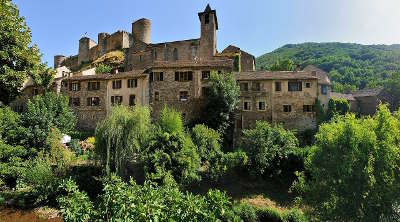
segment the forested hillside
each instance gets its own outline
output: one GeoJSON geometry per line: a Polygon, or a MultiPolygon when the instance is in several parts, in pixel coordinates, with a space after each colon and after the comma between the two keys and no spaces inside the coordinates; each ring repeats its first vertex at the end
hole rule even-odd
{"type": "Polygon", "coordinates": [[[360,89],[374,87],[383,85],[384,81],[394,73],[400,72],[400,45],[364,45],[348,43],[304,43],[302,44],[289,44],[277,49],[271,53],[267,53],[257,58],[256,62],[259,70],[262,67],[268,69],[278,62],[287,64],[287,60],[291,60],[294,64],[298,64],[302,67],[312,64],[330,73],[330,77],[334,84],[334,91],[342,91],[345,89],[360,89]]]}

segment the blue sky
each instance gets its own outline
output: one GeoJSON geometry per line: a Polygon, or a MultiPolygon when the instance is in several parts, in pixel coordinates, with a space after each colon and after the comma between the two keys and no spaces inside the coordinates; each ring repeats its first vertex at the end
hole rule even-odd
{"type": "Polygon", "coordinates": [[[25,16],[28,25],[32,30],[32,41],[37,44],[44,55],[42,59],[52,65],[54,54],[74,55],[78,52],[78,40],[87,32],[89,37],[97,41],[97,33],[102,32],[112,33],[120,29],[130,31],[132,21],[143,17],[152,19],[152,28],[151,39],[152,43],[197,38],[200,34],[200,26],[197,13],[205,8],[206,4],[210,3],[211,7],[217,10],[219,29],[217,33],[217,46],[220,51],[231,43],[254,55],[258,56],[289,43],[315,42],[351,42],[365,44],[389,44],[400,43],[400,0],[246,0],[171,0],[163,1],[148,0],[142,1],[128,0],[14,0],[20,10],[21,15],[25,16]]]}

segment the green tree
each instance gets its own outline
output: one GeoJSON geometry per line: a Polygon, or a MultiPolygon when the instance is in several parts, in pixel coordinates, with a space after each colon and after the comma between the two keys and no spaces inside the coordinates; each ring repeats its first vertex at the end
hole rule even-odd
{"type": "Polygon", "coordinates": [[[74,132],[76,123],[76,118],[73,112],[69,110],[68,101],[68,97],[56,94],[52,92],[48,92],[43,95],[39,95],[28,101],[26,110],[22,114],[21,118],[22,122],[22,126],[26,128],[26,139],[27,143],[26,145],[30,147],[41,148],[45,147],[46,139],[52,128],[58,128],[63,134],[70,134],[74,132]]]}
{"type": "Polygon", "coordinates": [[[0,2],[0,101],[6,105],[10,102],[19,94],[19,90],[28,76],[36,78],[42,73],[47,73],[46,69],[46,65],[41,63],[41,54],[36,45],[32,45],[31,40],[31,32],[27,25],[26,25],[24,17],[20,16],[17,6],[9,0],[4,0],[0,2]]]}
{"type": "Polygon", "coordinates": [[[285,130],[282,126],[271,126],[268,122],[262,121],[257,121],[255,128],[243,130],[243,134],[241,148],[247,153],[250,169],[251,172],[255,175],[261,175],[268,170],[274,173],[279,173],[280,167],[279,165],[282,160],[287,158],[289,154],[295,150],[298,146],[298,141],[294,134],[290,131],[285,130]]]}
{"type": "Polygon", "coordinates": [[[17,113],[12,111],[9,107],[4,107],[6,108],[0,108],[0,141],[2,141],[5,143],[12,145],[20,145],[25,144],[26,140],[25,136],[23,135],[26,135],[26,130],[23,126],[22,128],[22,123],[20,114],[17,113]]]}
{"type": "Polygon", "coordinates": [[[381,105],[373,118],[358,119],[352,114],[337,117],[335,120],[321,126],[316,138],[315,146],[311,150],[306,162],[307,178],[302,173],[298,181],[294,186],[303,191],[305,201],[311,206],[316,217],[323,221],[392,221],[399,217],[398,206],[400,198],[400,179],[399,175],[400,163],[400,113],[392,115],[386,106],[381,105]]]}
{"type": "Polygon", "coordinates": [[[195,146],[190,137],[184,130],[182,126],[182,121],[180,113],[165,106],[162,111],[159,119],[158,119],[154,137],[149,147],[142,154],[143,161],[145,165],[146,174],[154,180],[163,180],[170,173],[178,183],[183,184],[193,181],[200,180],[199,172],[200,164],[200,159],[195,146]]]}
{"type": "Polygon", "coordinates": [[[135,156],[144,150],[148,146],[149,140],[151,137],[151,124],[150,111],[148,107],[137,106],[132,109],[125,106],[119,106],[113,107],[111,114],[104,120],[97,125],[95,133],[95,152],[97,156],[106,169],[107,175],[110,175],[111,172],[115,172],[120,175],[126,175],[126,165],[135,158],[135,156]]]}
{"type": "Polygon", "coordinates": [[[108,65],[106,65],[102,63],[101,63],[96,67],[95,72],[97,74],[110,73],[112,71],[112,67],[108,65]]]}
{"type": "Polygon", "coordinates": [[[327,118],[329,119],[333,118],[336,115],[344,115],[350,111],[350,105],[347,99],[341,99],[331,98],[328,103],[327,118]]]}
{"type": "Polygon", "coordinates": [[[207,104],[206,104],[203,112],[204,116],[203,118],[207,126],[208,126],[218,131],[223,135],[225,142],[230,143],[232,137],[231,132],[233,121],[233,115],[234,111],[238,108],[240,92],[240,89],[236,82],[234,75],[229,73],[223,73],[219,74],[215,72],[212,72],[210,77],[211,81],[211,89],[209,94],[207,97],[207,104]]]}
{"type": "Polygon", "coordinates": [[[286,60],[276,60],[268,69],[272,71],[291,71],[295,70],[295,66],[292,60],[288,59],[286,60]]]}
{"type": "Polygon", "coordinates": [[[400,106],[400,72],[392,75],[390,79],[389,78],[385,84],[385,89],[390,93],[392,100],[390,105],[393,110],[397,110],[400,106]]]}

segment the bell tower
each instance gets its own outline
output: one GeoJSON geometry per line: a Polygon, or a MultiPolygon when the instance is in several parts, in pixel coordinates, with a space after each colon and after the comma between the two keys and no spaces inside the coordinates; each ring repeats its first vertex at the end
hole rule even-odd
{"type": "Polygon", "coordinates": [[[215,56],[216,52],[216,30],[218,30],[218,24],[216,12],[214,9],[213,11],[208,3],[204,11],[198,13],[199,18],[201,25],[200,48],[199,52],[200,56],[199,57],[203,60],[209,60],[213,58],[215,56]]]}

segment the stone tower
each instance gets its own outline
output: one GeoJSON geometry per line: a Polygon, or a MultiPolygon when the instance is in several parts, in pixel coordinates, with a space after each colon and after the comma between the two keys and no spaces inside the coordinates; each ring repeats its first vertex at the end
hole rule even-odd
{"type": "Polygon", "coordinates": [[[63,55],[55,55],[54,58],[54,69],[61,67],[62,61],[63,63],[66,59],[67,58],[63,55]]]}
{"type": "Polygon", "coordinates": [[[89,60],[89,51],[92,47],[96,46],[96,42],[87,37],[82,37],[79,41],[78,61],[78,63],[79,65],[83,63],[84,62],[88,62],[89,60]]]}
{"type": "Polygon", "coordinates": [[[151,20],[143,18],[142,19],[132,22],[132,33],[134,41],[141,41],[145,43],[150,44],[151,42],[151,20]]]}
{"type": "Polygon", "coordinates": [[[213,11],[208,3],[204,11],[199,13],[198,14],[200,21],[201,25],[200,48],[200,59],[211,59],[216,53],[216,30],[218,30],[218,24],[216,12],[214,9],[213,11]]]}

